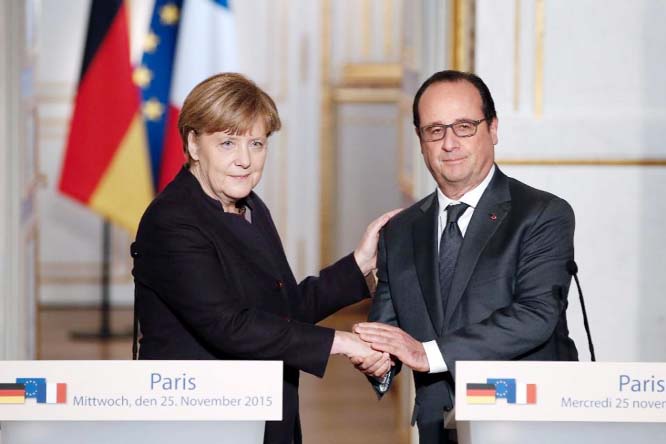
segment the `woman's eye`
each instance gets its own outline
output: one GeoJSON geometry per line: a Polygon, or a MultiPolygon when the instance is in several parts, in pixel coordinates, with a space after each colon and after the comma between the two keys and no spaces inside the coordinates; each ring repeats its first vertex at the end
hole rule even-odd
{"type": "Polygon", "coordinates": [[[260,148],[264,146],[264,143],[261,141],[252,141],[251,144],[252,147],[255,148],[260,148]]]}
{"type": "Polygon", "coordinates": [[[223,147],[228,148],[233,147],[234,144],[233,141],[229,140],[226,140],[221,143],[222,148],[223,147]]]}

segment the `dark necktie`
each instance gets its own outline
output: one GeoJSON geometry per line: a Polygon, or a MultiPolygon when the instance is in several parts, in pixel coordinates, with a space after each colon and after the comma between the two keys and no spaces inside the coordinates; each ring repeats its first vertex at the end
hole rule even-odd
{"type": "Polygon", "coordinates": [[[440,291],[442,299],[444,312],[446,310],[451,284],[457,261],[458,255],[463,239],[462,235],[457,222],[469,205],[461,203],[460,204],[448,205],[446,209],[447,213],[447,223],[441,235],[439,250],[439,273],[440,291]]]}

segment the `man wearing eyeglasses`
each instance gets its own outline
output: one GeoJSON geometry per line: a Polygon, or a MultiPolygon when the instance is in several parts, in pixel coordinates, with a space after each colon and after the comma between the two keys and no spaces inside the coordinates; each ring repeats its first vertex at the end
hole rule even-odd
{"type": "Polygon", "coordinates": [[[380,240],[378,263],[378,286],[368,323],[357,324],[353,329],[378,350],[389,352],[399,363],[385,376],[376,375],[380,363],[358,360],[357,367],[366,373],[380,396],[387,391],[401,362],[413,369],[416,388],[415,408],[412,423],[417,422],[421,444],[449,442],[443,426],[444,413],[453,407],[455,363],[460,360],[577,360],[577,350],[568,333],[566,317],[567,296],[570,282],[565,263],[573,258],[574,213],[568,203],[552,194],[532,188],[503,174],[494,162],[495,146],[498,141],[498,121],[492,96],[484,82],[477,75],[455,71],[442,71],[431,76],[418,90],[413,103],[413,119],[425,163],[437,184],[436,191],[394,217],[384,228],[380,240]]]}

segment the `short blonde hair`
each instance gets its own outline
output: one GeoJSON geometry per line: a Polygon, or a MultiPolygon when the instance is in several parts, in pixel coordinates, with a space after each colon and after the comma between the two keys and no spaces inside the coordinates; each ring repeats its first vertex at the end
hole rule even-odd
{"type": "Polygon", "coordinates": [[[243,134],[251,130],[257,120],[262,120],[268,136],[281,128],[281,124],[276,105],[269,95],[260,88],[252,81],[240,74],[234,73],[220,73],[209,78],[196,85],[186,98],[179,115],[178,128],[187,160],[186,164],[190,165],[191,159],[188,149],[188,135],[192,130],[197,135],[223,131],[233,134],[243,134]]]}

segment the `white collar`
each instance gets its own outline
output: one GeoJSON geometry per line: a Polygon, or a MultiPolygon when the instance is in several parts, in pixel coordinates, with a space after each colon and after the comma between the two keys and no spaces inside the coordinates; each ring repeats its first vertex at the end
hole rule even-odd
{"type": "Polygon", "coordinates": [[[437,189],[437,195],[440,211],[444,211],[450,204],[454,205],[460,203],[464,203],[475,209],[481,197],[488,186],[494,174],[496,168],[494,163],[486,176],[481,183],[471,190],[466,193],[458,200],[452,200],[443,193],[439,187],[437,189]]]}

